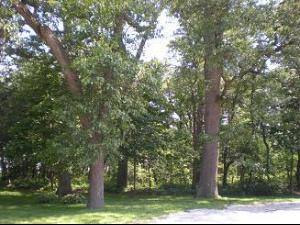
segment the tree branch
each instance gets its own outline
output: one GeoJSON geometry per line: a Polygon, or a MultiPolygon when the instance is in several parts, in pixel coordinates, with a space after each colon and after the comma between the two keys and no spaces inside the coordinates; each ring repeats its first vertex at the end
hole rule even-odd
{"type": "Polygon", "coordinates": [[[24,19],[27,25],[29,25],[35,32],[46,44],[51,50],[56,59],[62,68],[63,73],[67,84],[68,88],[72,94],[78,96],[82,94],[82,90],[80,82],[78,76],[75,71],[71,67],[71,62],[65,50],[60,42],[53,32],[48,26],[42,25],[34,15],[30,11],[26,5],[22,2],[17,2],[13,3],[13,7],[24,19]]]}
{"type": "Polygon", "coordinates": [[[149,37],[149,32],[145,32],[143,36],[138,49],[136,55],[136,60],[140,60],[141,57],[145,46],[147,41],[149,37]]]}
{"type": "Polygon", "coordinates": [[[140,33],[147,31],[149,28],[150,27],[142,26],[137,22],[132,19],[129,15],[125,14],[124,15],[124,20],[131,26],[136,29],[137,32],[140,33]]]}

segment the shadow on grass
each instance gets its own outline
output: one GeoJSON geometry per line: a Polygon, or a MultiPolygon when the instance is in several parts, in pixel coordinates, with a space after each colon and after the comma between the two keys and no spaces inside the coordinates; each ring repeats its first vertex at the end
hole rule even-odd
{"type": "MultiPolygon", "coordinates": [[[[127,223],[140,221],[141,222],[156,217],[174,212],[192,209],[207,208],[221,209],[228,204],[243,204],[252,203],[260,200],[257,198],[224,198],[216,200],[196,199],[190,196],[129,196],[120,194],[116,195],[106,194],[106,205],[104,209],[100,210],[89,210],[85,208],[85,205],[67,205],[57,204],[41,205],[36,203],[36,195],[27,193],[11,192],[0,192],[0,223],[86,223],[127,223]]],[[[270,198],[270,202],[275,199],[270,198]]]]}

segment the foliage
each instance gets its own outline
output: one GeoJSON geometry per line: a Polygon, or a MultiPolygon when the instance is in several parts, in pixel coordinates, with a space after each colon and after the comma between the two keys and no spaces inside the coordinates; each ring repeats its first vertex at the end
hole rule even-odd
{"type": "Polygon", "coordinates": [[[70,194],[63,197],[60,201],[64,204],[69,204],[67,205],[76,204],[82,204],[86,203],[86,197],[84,195],[76,193],[77,194],[70,194]]]}
{"type": "Polygon", "coordinates": [[[20,178],[15,180],[14,180],[12,185],[13,185],[14,188],[18,190],[38,190],[46,186],[47,184],[47,182],[43,179],[39,178],[33,179],[25,178],[25,179],[20,178]]]}
{"type": "Polygon", "coordinates": [[[55,204],[59,202],[59,200],[58,196],[53,193],[48,193],[46,194],[42,193],[37,196],[36,201],[39,204],[55,204]]]}
{"type": "MultiPolygon", "coordinates": [[[[119,161],[128,161],[128,186],[126,190],[139,189],[174,194],[190,191],[198,175],[204,144],[209,138],[205,133],[205,89],[210,86],[205,80],[205,57],[208,50],[215,49],[212,56],[218,63],[222,57],[224,72],[221,80],[219,102],[222,107],[221,131],[218,135],[220,142],[219,177],[223,178],[222,188],[224,193],[235,193],[255,195],[270,195],[279,190],[285,192],[300,188],[299,114],[300,80],[299,46],[300,42],[299,21],[300,4],[297,0],[283,1],[223,0],[149,1],[138,0],[114,1],[105,0],[61,1],[23,1],[39,22],[50,28],[68,57],[69,66],[61,65],[47,42],[23,24],[27,21],[11,6],[18,1],[2,0],[0,6],[0,155],[1,185],[5,186],[10,183],[20,189],[39,189],[43,187],[56,188],[57,180],[63,172],[69,173],[78,182],[72,182],[77,187],[87,189],[87,177],[90,165],[101,156],[105,155],[106,189],[112,192],[116,190],[116,178],[119,171],[119,161]],[[139,54],[143,49],[146,41],[159,35],[158,18],[164,8],[180,22],[177,38],[169,45],[178,56],[179,64],[174,68],[157,61],[144,62],[139,54]],[[80,94],[75,96],[69,92],[65,72],[68,68],[76,74],[80,84],[80,94]],[[222,43],[213,47],[206,33],[215,38],[222,33],[222,43]],[[83,126],[83,118],[88,118],[89,126],[83,126]]],[[[80,195],[65,196],[66,204],[83,200],[80,195]]]]}

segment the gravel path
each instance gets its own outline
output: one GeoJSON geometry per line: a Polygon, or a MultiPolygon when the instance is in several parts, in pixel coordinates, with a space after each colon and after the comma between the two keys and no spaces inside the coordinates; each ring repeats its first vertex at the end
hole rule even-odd
{"type": "Polygon", "coordinates": [[[251,224],[300,224],[300,202],[295,202],[293,203],[268,203],[264,204],[244,205],[233,205],[221,210],[202,209],[196,210],[191,210],[184,212],[173,214],[163,217],[157,219],[151,222],[157,224],[241,224],[239,223],[246,224],[244,223],[251,224]]]}

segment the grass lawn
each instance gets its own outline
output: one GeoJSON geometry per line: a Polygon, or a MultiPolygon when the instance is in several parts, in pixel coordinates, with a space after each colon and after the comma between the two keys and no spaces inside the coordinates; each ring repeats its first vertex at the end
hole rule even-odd
{"type": "Polygon", "coordinates": [[[102,210],[87,210],[84,205],[64,205],[60,204],[42,205],[36,203],[36,195],[27,193],[7,191],[0,191],[0,224],[10,223],[8,224],[17,223],[83,223],[141,223],[153,218],[170,213],[189,209],[202,208],[222,208],[228,204],[245,204],[257,202],[276,201],[294,201],[300,199],[295,197],[277,197],[255,198],[222,198],[218,200],[197,200],[190,196],[145,196],[113,195],[106,195],[106,207],[102,210]]]}

